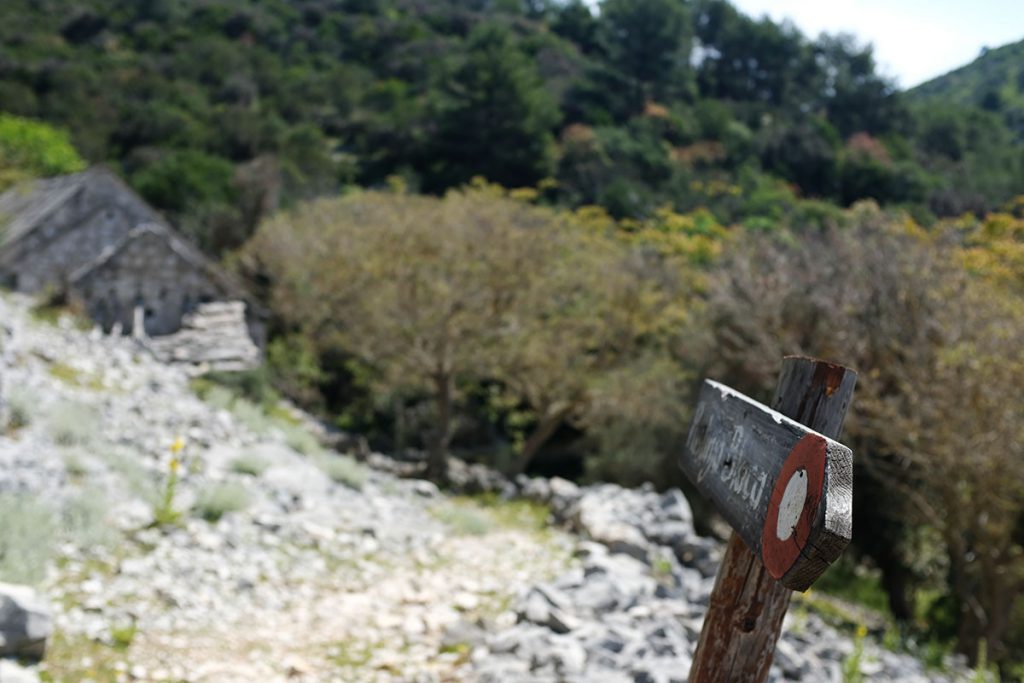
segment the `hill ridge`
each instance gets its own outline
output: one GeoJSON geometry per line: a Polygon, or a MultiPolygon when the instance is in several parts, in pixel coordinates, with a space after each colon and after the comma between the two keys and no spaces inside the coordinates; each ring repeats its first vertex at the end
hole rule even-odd
{"type": "Polygon", "coordinates": [[[954,70],[925,82],[906,91],[911,98],[919,100],[938,100],[963,106],[973,106],[1002,115],[1008,125],[1020,139],[1024,138],[1024,39],[995,48],[986,49],[974,60],[954,70]]]}

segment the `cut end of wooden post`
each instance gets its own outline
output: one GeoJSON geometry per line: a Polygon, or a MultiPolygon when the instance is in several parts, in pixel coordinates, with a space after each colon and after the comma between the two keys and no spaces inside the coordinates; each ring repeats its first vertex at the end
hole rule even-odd
{"type": "Polygon", "coordinates": [[[809,434],[796,444],[784,464],[772,492],[762,534],[761,558],[769,575],[791,590],[802,591],[807,589],[841,554],[851,539],[852,477],[852,459],[849,449],[819,436],[809,434]]]}

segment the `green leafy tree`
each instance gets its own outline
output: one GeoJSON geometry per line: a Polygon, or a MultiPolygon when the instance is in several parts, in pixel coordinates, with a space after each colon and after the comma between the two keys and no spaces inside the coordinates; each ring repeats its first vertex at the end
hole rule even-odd
{"type": "Polygon", "coordinates": [[[657,260],[606,234],[602,228],[586,228],[574,216],[511,199],[493,186],[449,193],[442,199],[371,191],[306,204],[265,224],[243,251],[242,262],[263,273],[271,285],[271,304],[287,327],[322,354],[345,352],[360,361],[381,404],[404,398],[427,397],[433,410],[427,437],[429,475],[445,478],[447,453],[466,413],[464,389],[486,382],[498,387],[505,405],[519,406],[527,413],[512,469],[523,470],[562,424],[608,423],[618,407],[633,415],[659,412],[649,404],[660,402],[660,387],[671,386],[679,371],[666,361],[668,331],[678,329],[679,292],[663,286],[672,276],[657,260]],[[661,372],[639,374],[652,380],[648,383],[630,380],[631,369],[649,365],[659,358],[661,372]]]}
{"type": "Polygon", "coordinates": [[[689,14],[684,3],[679,0],[604,0],[600,6],[601,41],[610,66],[626,75],[629,85],[626,95],[629,99],[629,108],[634,112],[642,111],[646,99],[658,100],[687,94],[687,84],[692,75],[689,65],[692,33],[689,14]]]}
{"type": "Polygon", "coordinates": [[[131,184],[147,201],[159,207],[203,248],[211,253],[220,253],[226,249],[239,246],[251,232],[251,222],[259,215],[251,212],[258,208],[251,203],[259,200],[251,195],[259,189],[250,186],[249,169],[243,167],[237,178],[235,167],[226,159],[192,150],[175,150],[163,155],[131,176],[131,184]]]}
{"type": "Polygon", "coordinates": [[[841,34],[837,36],[824,35],[815,43],[814,48],[823,77],[823,99],[829,120],[844,138],[859,132],[881,134],[903,130],[908,124],[908,112],[893,83],[877,73],[872,46],[860,46],[852,36],[841,34]]]}
{"type": "Polygon", "coordinates": [[[466,379],[486,377],[494,362],[495,345],[506,315],[544,260],[540,256],[560,221],[553,213],[496,196],[492,191],[449,194],[444,200],[400,194],[364,193],[307,204],[266,224],[247,247],[248,257],[257,261],[273,281],[272,303],[284,320],[316,341],[321,353],[337,347],[351,353],[369,368],[378,396],[427,395],[435,409],[428,439],[428,475],[442,481],[446,476],[446,459],[458,422],[460,387],[466,379]]]}
{"type": "Polygon", "coordinates": [[[474,30],[468,40],[466,60],[448,83],[437,126],[438,162],[428,172],[427,187],[436,190],[461,184],[476,176],[510,187],[531,186],[549,175],[553,168],[553,140],[551,132],[559,117],[558,110],[552,98],[544,89],[533,64],[514,42],[508,29],[495,24],[484,24],[474,30]]]}
{"type": "Polygon", "coordinates": [[[226,160],[196,151],[172,151],[134,174],[131,183],[148,201],[179,214],[188,209],[192,202],[207,203],[227,203],[233,198],[231,183],[234,167],[226,160]]]}
{"type": "Polygon", "coordinates": [[[43,177],[71,173],[85,168],[85,163],[71,144],[67,133],[56,129],[46,124],[15,116],[0,113],[0,191],[20,180],[33,177],[43,177]]]}
{"type": "Polygon", "coordinates": [[[791,26],[779,25],[766,18],[755,20],[741,13],[730,3],[723,0],[708,0],[696,4],[697,36],[702,47],[702,58],[698,68],[698,81],[701,93],[715,98],[798,108],[804,108],[815,101],[821,76],[812,51],[803,36],[791,26]]]}
{"type": "Polygon", "coordinates": [[[762,163],[765,168],[798,185],[805,194],[829,198],[835,195],[837,187],[838,136],[825,120],[802,117],[794,121],[783,120],[776,122],[762,130],[759,137],[760,154],[762,163]]]}
{"type": "Polygon", "coordinates": [[[583,53],[594,53],[599,47],[598,36],[599,24],[590,7],[582,0],[571,0],[556,8],[555,18],[552,23],[552,28],[558,35],[562,36],[576,44],[583,53]]]}

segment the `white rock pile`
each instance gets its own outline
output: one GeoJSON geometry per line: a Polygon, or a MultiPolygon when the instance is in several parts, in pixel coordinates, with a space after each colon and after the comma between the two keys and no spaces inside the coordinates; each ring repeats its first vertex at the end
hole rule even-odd
{"type": "MultiPolygon", "coordinates": [[[[490,683],[541,682],[673,683],[686,681],[721,554],[717,543],[694,534],[690,505],[677,489],[659,495],[650,487],[632,491],[611,484],[582,488],[558,479],[523,482],[522,493],[550,502],[556,516],[584,538],[576,550],[580,563],[553,581],[539,583],[522,593],[515,604],[517,624],[480,636],[473,642],[472,662],[474,678],[490,683]]],[[[811,612],[790,609],[768,680],[844,681],[842,665],[854,651],[854,643],[811,612]]],[[[958,680],[966,674],[961,665],[950,675],[927,671],[919,660],[866,643],[859,669],[872,680],[917,682],[958,680]]]]}

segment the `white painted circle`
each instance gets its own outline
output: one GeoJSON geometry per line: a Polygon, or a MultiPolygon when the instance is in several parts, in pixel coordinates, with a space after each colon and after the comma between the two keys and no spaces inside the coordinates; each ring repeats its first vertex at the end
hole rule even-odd
{"type": "Polygon", "coordinates": [[[792,476],[787,484],[779,506],[776,534],[779,540],[784,541],[789,539],[793,533],[799,521],[807,495],[807,474],[805,469],[800,468],[792,476]]]}

